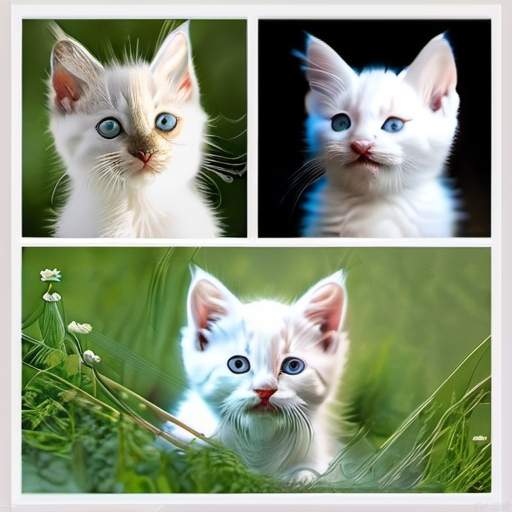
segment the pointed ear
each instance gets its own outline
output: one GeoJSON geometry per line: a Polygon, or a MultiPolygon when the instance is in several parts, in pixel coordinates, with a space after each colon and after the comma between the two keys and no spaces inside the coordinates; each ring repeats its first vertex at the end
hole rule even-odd
{"type": "Polygon", "coordinates": [[[51,85],[53,93],[55,106],[61,111],[65,113],[72,112],[76,104],[80,99],[97,81],[103,70],[103,66],[78,42],[59,31],[58,35],[62,37],[55,44],[52,51],[51,60],[51,85]]]}
{"type": "Polygon", "coordinates": [[[457,71],[454,56],[451,48],[444,34],[440,34],[431,40],[421,51],[406,71],[404,77],[405,82],[412,86],[434,112],[441,108],[443,98],[455,89],[457,82],[457,71]]]}
{"type": "Polygon", "coordinates": [[[312,287],[296,304],[302,315],[319,328],[322,336],[319,344],[324,352],[335,353],[338,345],[338,334],[341,329],[346,311],[347,297],[343,273],[340,271],[322,280],[312,287]]]}
{"type": "Polygon", "coordinates": [[[193,326],[197,334],[197,341],[199,350],[203,351],[207,348],[208,342],[208,337],[212,324],[236,310],[240,304],[237,298],[217,279],[198,267],[192,269],[193,275],[188,294],[188,323],[193,326]]]}
{"type": "Polygon", "coordinates": [[[189,22],[185,22],[167,36],[153,60],[151,64],[151,70],[155,76],[157,76],[167,82],[176,92],[180,100],[186,101],[198,96],[199,90],[193,66],[191,55],[191,46],[189,32],[189,22]]]}
{"type": "MultiPolygon", "coordinates": [[[[333,101],[336,101],[338,96],[342,94],[348,89],[353,81],[357,79],[357,74],[331,47],[321,40],[308,34],[307,40],[304,69],[310,89],[306,100],[306,104],[309,113],[316,114],[324,112],[333,106],[333,101]]],[[[332,116],[332,111],[327,114],[332,116]]]]}

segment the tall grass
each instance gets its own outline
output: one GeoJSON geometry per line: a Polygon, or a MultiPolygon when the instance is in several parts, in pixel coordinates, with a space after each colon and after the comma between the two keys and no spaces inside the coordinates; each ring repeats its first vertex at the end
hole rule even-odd
{"type": "MultiPolygon", "coordinates": [[[[76,317],[69,317],[65,282],[72,278],[72,270],[63,274],[63,282],[51,284],[63,296],[59,302],[46,302],[40,298],[47,287],[36,285],[33,271],[25,286],[38,290],[38,298],[28,309],[25,303],[22,341],[23,359],[23,488],[25,492],[454,492],[489,492],[491,485],[490,413],[490,337],[472,349],[436,388],[400,422],[390,429],[372,427],[373,410],[378,407],[376,385],[387,380],[396,346],[382,339],[380,357],[373,353],[373,372],[364,372],[366,361],[360,356],[353,361],[364,363],[358,369],[366,374],[357,381],[357,392],[345,406],[345,446],[326,473],[310,486],[298,486],[276,481],[249,471],[232,452],[214,442],[201,449],[194,444],[185,446],[161,430],[162,421],[173,420],[162,406],[162,397],[154,392],[153,382],[173,391],[163,402],[178,396],[185,383],[176,346],[169,343],[169,333],[176,333],[181,321],[176,303],[180,303],[189,278],[183,268],[202,257],[197,250],[175,250],[155,253],[153,269],[147,267],[138,281],[138,295],[133,297],[140,313],[108,335],[94,325],[90,334],[69,333],[65,327],[76,317]],[[164,372],[157,360],[169,355],[169,348],[175,354],[170,371],[168,365],[164,372]],[[87,362],[85,350],[92,350],[103,358],[100,363],[87,362]],[[121,340],[133,337],[130,349],[121,340]],[[140,354],[152,354],[152,359],[140,354]]],[[[439,344],[440,351],[451,341],[444,338],[439,344]]],[[[356,382],[348,380],[346,387],[348,394],[356,382]]],[[[96,261],[106,261],[97,253],[96,261]]]]}

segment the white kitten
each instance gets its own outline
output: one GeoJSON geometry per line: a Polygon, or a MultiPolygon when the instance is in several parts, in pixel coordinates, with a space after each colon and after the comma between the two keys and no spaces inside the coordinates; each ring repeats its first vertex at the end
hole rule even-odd
{"type": "Polygon", "coordinates": [[[70,196],[57,221],[55,236],[65,237],[214,237],[220,234],[216,218],[197,189],[195,179],[201,167],[203,139],[207,117],[200,104],[199,89],[192,63],[188,27],[187,22],[169,34],[150,64],[141,61],[103,66],[79,43],[60,31],[53,50],[50,90],[51,126],[56,148],[65,165],[70,181],[70,196]]]}
{"type": "Polygon", "coordinates": [[[306,208],[309,212],[304,231],[305,236],[382,237],[453,237],[458,216],[453,195],[442,178],[445,163],[456,132],[459,98],[456,89],[457,74],[453,54],[447,40],[441,35],[430,40],[410,66],[398,75],[387,69],[367,69],[358,74],[329,46],[315,37],[309,36],[305,58],[305,70],[310,89],[306,97],[308,115],[308,136],[316,158],[325,171],[323,183],[309,196],[306,208]]]}
{"type": "Polygon", "coordinates": [[[343,276],[341,271],[320,281],[292,306],[270,300],[242,303],[215,278],[198,268],[194,274],[188,296],[188,326],[183,330],[182,347],[184,364],[190,387],[177,412],[178,419],[208,436],[212,436],[237,452],[250,468],[278,477],[307,480],[324,471],[339,448],[336,438],[335,427],[328,418],[328,410],[333,401],[343,369],[349,341],[341,330],[347,302],[343,276]]]}

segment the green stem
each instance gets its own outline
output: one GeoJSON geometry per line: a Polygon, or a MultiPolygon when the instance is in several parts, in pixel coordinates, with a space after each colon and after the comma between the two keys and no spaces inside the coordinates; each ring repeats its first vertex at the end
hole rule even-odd
{"type": "Polygon", "coordinates": [[[80,393],[93,403],[109,410],[114,416],[118,417],[121,414],[117,410],[93,396],[91,395],[81,388],[74,385],[65,379],[59,376],[52,372],[43,372],[39,369],[29,364],[30,363],[23,362],[23,366],[24,365],[40,373],[34,377],[38,377],[41,375],[48,376],[62,383],[80,393]]]}
{"type": "Polygon", "coordinates": [[[190,427],[172,415],[147,400],[133,391],[116,382],[102,374],[100,374],[102,378],[108,386],[120,392],[124,392],[131,396],[142,403],[149,409],[162,421],[168,421],[187,431],[188,432],[199,439],[210,444],[214,444],[209,438],[190,427]]]}
{"type": "Polygon", "coordinates": [[[160,437],[177,447],[184,450],[188,448],[187,444],[176,437],[162,430],[143,418],[115,395],[103,381],[103,376],[93,368],[93,371],[96,378],[104,391],[111,400],[129,415],[131,419],[141,427],[147,430],[157,437],[160,437]]]}

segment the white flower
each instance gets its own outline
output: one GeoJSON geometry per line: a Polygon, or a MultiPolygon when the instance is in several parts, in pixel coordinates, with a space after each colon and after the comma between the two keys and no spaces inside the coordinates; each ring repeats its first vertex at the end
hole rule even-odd
{"type": "Polygon", "coordinates": [[[78,323],[75,321],[73,321],[68,324],[67,329],[69,332],[77,334],[88,334],[92,331],[92,327],[90,324],[86,323],[78,323]]]}
{"type": "Polygon", "coordinates": [[[60,294],[56,292],[52,293],[46,292],[43,296],[42,298],[47,302],[57,302],[61,300],[61,298],[60,294]]]}
{"type": "Polygon", "coordinates": [[[83,359],[86,364],[88,364],[92,365],[97,364],[101,362],[101,360],[100,356],[96,355],[92,350],[87,350],[83,352],[83,359]]]}
{"type": "Polygon", "coordinates": [[[47,269],[40,271],[41,281],[46,282],[50,281],[51,282],[60,282],[61,277],[61,273],[58,269],[54,268],[53,270],[47,269]]]}

